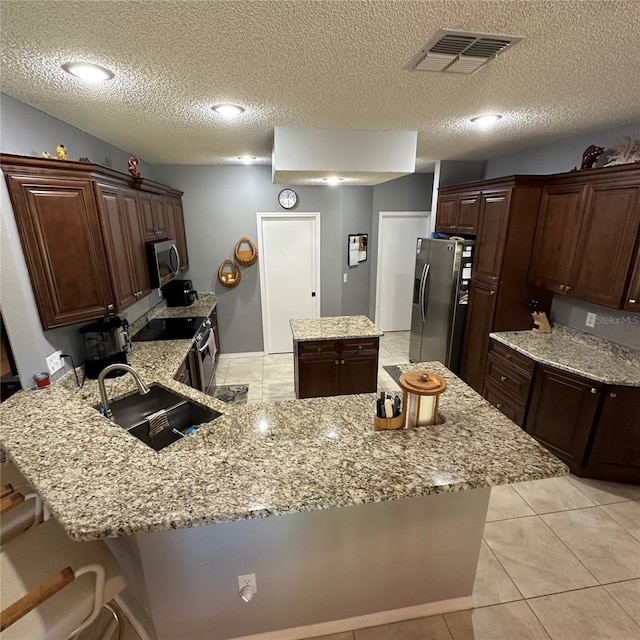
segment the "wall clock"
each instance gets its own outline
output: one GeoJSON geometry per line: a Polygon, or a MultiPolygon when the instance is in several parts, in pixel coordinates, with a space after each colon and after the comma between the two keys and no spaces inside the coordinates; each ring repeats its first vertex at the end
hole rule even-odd
{"type": "Polygon", "coordinates": [[[279,204],[285,209],[292,209],[296,205],[297,201],[297,196],[296,192],[291,189],[284,189],[279,193],[278,198],[279,204]]]}

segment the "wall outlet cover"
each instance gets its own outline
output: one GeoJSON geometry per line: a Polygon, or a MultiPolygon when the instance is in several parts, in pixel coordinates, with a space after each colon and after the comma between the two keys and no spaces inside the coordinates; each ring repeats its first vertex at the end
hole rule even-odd
{"type": "Polygon", "coordinates": [[[46,358],[46,363],[50,374],[54,374],[59,370],[64,367],[64,361],[62,357],[62,351],[59,350],[54,353],[46,358]]]}
{"type": "Polygon", "coordinates": [[[587,315],[585,325],[592,328],[596,325],[595,324],[597,316],[595,313],[588,312],[587,315]]]}
{"type": "Polygon", "coordinates": [[[343,276],[343,282],[346,283],[347,283],[348,279],[348,275],[346,272],[343,276]]]}

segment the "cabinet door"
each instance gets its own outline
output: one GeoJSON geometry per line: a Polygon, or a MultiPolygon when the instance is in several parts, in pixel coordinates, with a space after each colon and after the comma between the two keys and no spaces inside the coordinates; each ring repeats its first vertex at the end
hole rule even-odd
{"type": "Polygon", "coordinates": [[[138,205],[139,203],[137,194],[134,190],[123,189],[121,192],[122,206],[127,220],[130,250],[135,283],[138,301],[146,296],[151,292],[151,288],[147,258],[142,217],[140,213],[138,205]]]}
{"type": "Polygon", "coordinates": [[[144,192],[138,192],[138,199],[145,240],[149,241],[156,240],[157,238],[153,212],[152,194],[144,192]]]}
{"type": "Polygon", "coordinates": [[[525,426],[526,431],[573,468],[579,468],[583,465],[587,444],[592,428],[598,403],[601,385],[585,378],[547,366],[538,366],[535,374],[531,399],[525,426]]]}
{"type": "Polygon", "coordinates": [[[375,393],[377,389],[378,353],[373,353],[357,355],[353,355],[343,352],[340,359],[340,363],[338,367],[338,385],[340,394],[375,393]]]}
{"type": "Polygon", "coordinates": [[[640,482],[640,429],[638,429],[638,417],[640,413],[640,387],[612,386],[605,389],[604,399],[587,465],[590,475],[595,474],[605,475],[609,478],[624,481],[640,482]]]}
{"type": "Polygon", "coordinates": [[[439,197],[438,201],[435,226],[436,230],[445,233],[449,233],[455,228],[456,220],[456,213],[457,195],[453,194],[454,195],[444,195],[439,197]]]}
{"type": "Polygon", "coordinates": [[[92,183],[88,180],[44,179],[8,174],[7,179],[16,219],[42,325],[44,330],[75,324],[105,316],[114,310],[113,297],[92,183]]]}
{"type": "Polygon", "coordinates": [[[637,250],[634,266],[632,272],[628,289],[625,298],[624,309],[628,311],[640,311],[640,245],[637,250]]]}
{"type": "Polygon", "coordinates": [[[153,220],[156,238],[168,238],[168,231],[167,214],[165,208],[164,196],[152,194],[153,220]]]}
{"type": "Polygon", "coordinates": [[[332,356],[329,354],[319,357],[298,358],[298,376],[297,381],[298,398],[303,398],[329,396],[338,395],[338,371],[340,366],[337,352],[332,356]]]}
{"type": "Polygon", "coordinates": [[[529,282],[534,286],[558,293],[565,294],[570,281],[571,269],[575,254],[577,242],[577,230],[580,225],[580,205],[584,189],[583,185],[564,185],[544,188],[543,192],[529,274],[529,282]]]}
{"type": "Polygon", "coordinates": [[[497,291],[495,287],[481,282],[471,282],[469,308],[467,312],[460,377],[468,384],[481,394],[483,388],[489,344],[489,334],[492,329],[496,305],[497,291]]]}
{"type": "Polygon", "coordinates": [[[138,290],[130,247],[129,224],[119,188],[107,185],[96,184],[96,192],[101,211],[101,218],[104,240],[115,299],[116,312],[119,312],[127,308],[138,300],[138,290]]]}
{"type": "Polygon", "coordinates": [[[627,279],[640,223],[640,187],[636,185],[617,185],[596,183],[587,187],[584,208],[570,282],[569,295],[593,303],[617,308],[624,306],[623,301],[627,279]]]}
{"type": "Polygon", "coordinates": [[[479,219],[474,261],[474,278],[489,283],[495,283],[499,280],[501,269],[508,221],[511,190],[490,192],[483,192],[481,197],[479,219]]]}
{"type": "Polygon", "coordinates": [[[466,193],[462,193],[458,195],[457,204],[457,209],[456,230],[461,233],[471,234],[475,234],[477,229],[480,206],[480,191],[466,193]]]}
{"type": "Polygon", "coordinates": [[[165,204],[167,216],[168,232],[169,237],[175,239],[180,257],[181,271],[186,271],[189,265],[188,260],[188,255],[182,203],[178,198],[169,197],[165,199],[165,204]]]}

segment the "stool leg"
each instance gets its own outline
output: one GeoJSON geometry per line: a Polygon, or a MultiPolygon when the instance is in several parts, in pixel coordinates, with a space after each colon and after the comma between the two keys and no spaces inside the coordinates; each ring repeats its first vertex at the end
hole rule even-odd
{"type": "Polygon", "coordinates": [[[123,630],[121,621],[117,611],[116,612],[115,606],[108,604],[103,605],[103,608],[107,609],[112,615],[116,622],[117,636],[117,640],[122,640],[122,634],[123,630]]]}

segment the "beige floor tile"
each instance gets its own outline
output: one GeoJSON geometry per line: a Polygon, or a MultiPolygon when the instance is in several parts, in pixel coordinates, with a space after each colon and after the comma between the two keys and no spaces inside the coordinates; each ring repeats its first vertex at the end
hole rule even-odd
{"type": "Polygon", "coordinates": [[[539,620],[554,640],[637,640],[640,635],[640,628],[606,591],[602,586],[531,599],[528,603],[539,620]]]}
{"type": "Polygon", "coordinates": [[[378,362],[380,366],[385,366],[392,365],[397,363],[396,357],[391,354],[385,347],[380,347],[378,362]]]}
{"type": "Polygon", "coordinates": [[[484,538],[513,582],[525,598],[597,585],[595,579],[538,516],[534,516],[489,523],[485,525],[484,538]]]}
{"type": "Polygon", "coordinates": [[[408,349],[404,350],[396,350],[394,349],[389,351],[395,360],[395,364],[405,364],[409,363],[409,358],[408,349]]]}
{"type": "Polygon", "coordinates": [[[249,390],[247,396],[247,403],[251,403],[258,402],[262,401],[263,391],[263,385],[260,383],[254,383],[252,382],[249,386],[249,390]]]}
{"type": "Polygon", "coordinates": [[[491,493],[486,522],[535,515],[535,513],[531,508],[513,488],[509,485],[492,486],[491,493]]]}
{"type": "Polygon", "coordinates": [[[620,525],[632,535],[636,540],[640,541],[640,502],[634,501],[617,503],[602,506],[603,510],[620,525]]]}
{"type": "Polygon", "coordinates": [[[264,401],[295,399],[295,392],[294,383],[291,381],[269,380],[265,380],[263,383],[263,392],[262,396],[264,401]]]}
{"type": "Polygon", "coordinates": [[[607,591],[616,601],[634,620],[640,626],[640,579],[635,580],[614,583],[603,586],[607,591]]]}
{"type": "Polygon", "coordinates": [[[232,358],[228,360],[230,368],[239,367],[256,366],[261,368],[263,364],[264,360],[264,356],[252,356],[246,357],[232,358]]]}
{"type": "Polygon", "coordinates": [[[521,595],[484,540],[481,547],[473,593],[473,607],[479,607],[523,599],[521,595]]]}
{"type": "Polygon", "coordinates": [[[511,485],[518,493],[533,509],[537,514],[594,506],[594,502],[578,489],[566,478],[558,477],[513,484],[511,485]]]}
{"type": "Polygon", "coordinates": [[[601,507],[590,508],[542,515],[542,519],[569,548],[589,571],[593,575],[602,583],[626,580],[640,577],[640,543],[604,512],[601,507]]]}
{"type": "Polygon", "coordinates": [[[453,613],[445,615],[445,619],[454,640],[549,640],[549,636],[525,602],[523,601],[497,605],[453,613]]]}
{"type": "Polygon", "coordinates": [[[343,633],[333,634],[319,637],[315,637],[307,640],[353,640],[354,638],[353,632],[345,632],[343,633]]]}
{"type": "Polygon", "coordinates": [[[569,474],[568,478],[578,489],[587,495],[598,505],[615,503],[630,500],[640,500],[640,486],[614,482],[582,478],[569,474]]]}
{"type": "Polygon", "coordinates": [[[293,381],[294,377],[294,367],[293,363],[271,364],[265,363],[263,367],[263,380],[288,380],[293,381]]]}
{"type": "Polygon", "coordinates": [[[293,353],[280,353],[278,354],[270,354],[264,356],[264,364],[293,364],[293,353]]]}
{"type": "Polygon", "coordinates": [[[262,367],[250,366],[241,367],[230,365],[230,366],[225,376],[224,382],[219,382],[219,384],[238,384],[254,382],[260,382],[263,380],[262,367]]]}
{"type": "Polygon", "coordinates": [[[444,620],[443,616],[433,616],[429,617],[417,619],[381,626],[358,630],[354,632],[355,640],[451,640],[451,636],[444,620]]]}

